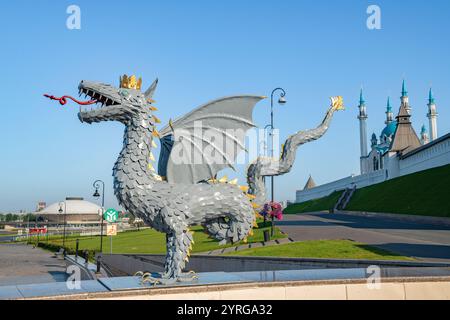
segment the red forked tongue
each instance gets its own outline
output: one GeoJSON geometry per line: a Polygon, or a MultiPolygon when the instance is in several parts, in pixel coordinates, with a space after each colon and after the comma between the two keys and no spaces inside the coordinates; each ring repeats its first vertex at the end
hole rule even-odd
{"type": "Polygon", "coordinates": [[[44,96],[52,100],[58,100],[61,105],[65,105],[67,102],[67,98],[68,98],[80,105],[89,105],[94,104],[98,101],[96,100],[91,100],[83,102],[84,101],[80,101],[70,96],[68,96],[66,95],[59,98],[52,95],[44,94],[44,96]]]}

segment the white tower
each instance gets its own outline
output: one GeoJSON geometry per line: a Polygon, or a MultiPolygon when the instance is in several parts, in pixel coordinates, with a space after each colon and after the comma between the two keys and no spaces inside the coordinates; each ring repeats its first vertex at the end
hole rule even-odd
{"type": "Polygon", "coordinates": [[[432,90],[430,87],[429,93],[428,112],[427,116],[429,120],[429,123],[430,139],[432,141],[438,138],[437,128],[437,119],[438,113],[437,113],[435,101],[433,95],[432,90]]]}
{"type": "Polygon", "coordinates": [[[363,92],[361,88],[360,95],[360,99],[358,109],[359,107],[359,113],[358,117],[360,126],[360,149],[361,153],[360,160],[360,168],[361,174],[364,174],[366,170],[365,171],[363,160],[363,158],[367,157],[368,153],[367,142],[367,130],[366,121],[368,117],[367,115],[365,103],[363,96],[363,92]]]}

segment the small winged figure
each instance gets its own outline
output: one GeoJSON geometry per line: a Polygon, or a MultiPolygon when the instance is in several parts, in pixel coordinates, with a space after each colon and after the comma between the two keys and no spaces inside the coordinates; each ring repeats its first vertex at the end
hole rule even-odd
{"type": "Polygon", "coordinates": [[[280,175],[289,171],[294,163],[296,150],[299,145],[320,138],[327,130],[334,111],[343,109],[341,97],[332,98],[332,103],[323,121],[317,128],[307,131],[301,131],[289,137],[285,142],[280,159],[261,157],[249,165],[247,175],[248,187],[239,186],[233,181],[216,180],[217,173],[224,168],[232,167],[238,153],[245,148],[244,144],[246,131],[255,126],[252,117],[254,106],[265,97],[248,95],[226,97],[205,104],[169,124],[158,133],[156,126],[161,121],[153,114],[157,110],[152,99],[157,85],[158,79],[145,91],[141,91],[142,80],[135,77],[122,76],[119,88],[103,83],[83,81],[79,84],[79,93],[91,97],[90,102],[80,104],[100,104],[101,107],[90,110],[80,110],[78,116],[80,121],[88,124],[104,121],[118,121],[125,125],[123,148],[113,168],[114,192],[121,206],[156,230],[167,234],[167,251],[164,274],[140,274],[145,281],[164,284],[179,281],[188,281],[196,278],[192,273],[183,273],[194,243],[190,226],[201,225],[208,234],[223,244],[245,240],[256,224],[255,211],[266,202],[263,177],[280,175]],[[152,164],[154,158],[152,151],[156,146],[156,138],[160,139],[161,149],[157,173],[152,164]]]}

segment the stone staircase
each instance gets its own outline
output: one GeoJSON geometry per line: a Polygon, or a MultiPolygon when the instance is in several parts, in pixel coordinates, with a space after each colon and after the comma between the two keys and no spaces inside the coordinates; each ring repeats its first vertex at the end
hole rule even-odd
{"type": "Polygon", "coordinates": [[[344,210],[345,210],[353,195],[356,190],[356,185],[352,187],[354,188],[346,188],[338,200],[333,209],[333,212],[344,210]]]}

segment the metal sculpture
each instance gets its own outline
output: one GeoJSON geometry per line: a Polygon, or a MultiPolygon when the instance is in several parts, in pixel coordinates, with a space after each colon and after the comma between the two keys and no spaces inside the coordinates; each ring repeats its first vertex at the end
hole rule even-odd
{"type": "Polygon", "coordinates": [[[164,273],[160,275],[144,275],[145,281],[164,284],[176,281],[188,281],[196,278],[193,273],[182,273],[194,244],[193,235],[188,227],[201,224],[207,233],[222,244],[245,240],[256,223],[255,210],[265,202],[264,176],[280,175],[289,171],[293,164],[297,147],[302,144],[319,138],[326,132],[334,111],[342,109],[342,98],[332,98],[332,104],[321,124],[315,129],[291,135],[286,142],[280,160],[260,157],[248,167],[248,187],[238,186],[235,181],[216,180],[216,173],[224,168],[232,167],[238,152],[244,149],[245,132],[254,126],[252,119],[253,107],[264,97],[247,95],[226,97],[203,105],[168,125],[159,133],[155,127],[160,121],[153,113],[157,110],[152,99],[158,79],[145,92],[141,92],[142,80],[126,76],[120,77],[120,87],[95,82],[81,81],[78,92],[87,96],[102,107],[90,110],[81,110],[78,114],[80,121],[88,124],[104,121],[119,121],[125,125],[123,148],[113,168],[114,192],[121,206],[159,232],[166,233],[167,245],[164,273]],[[159,159],[158,174],[151,163],[154,159],[152,149],[156,147],[154,138],[160,138],[162,148],[159,159]],[[224,144],[215,143],[201,135],[207,130],[211,130],[223,138],[224,144]],[[211,148],[222,161],[212,161],[204,149],[211,148]],[[189,155],[202,161],[180,161],[180,154],[189,155]],[[232,148],[222,148],[228,143],[232,148]]]}

